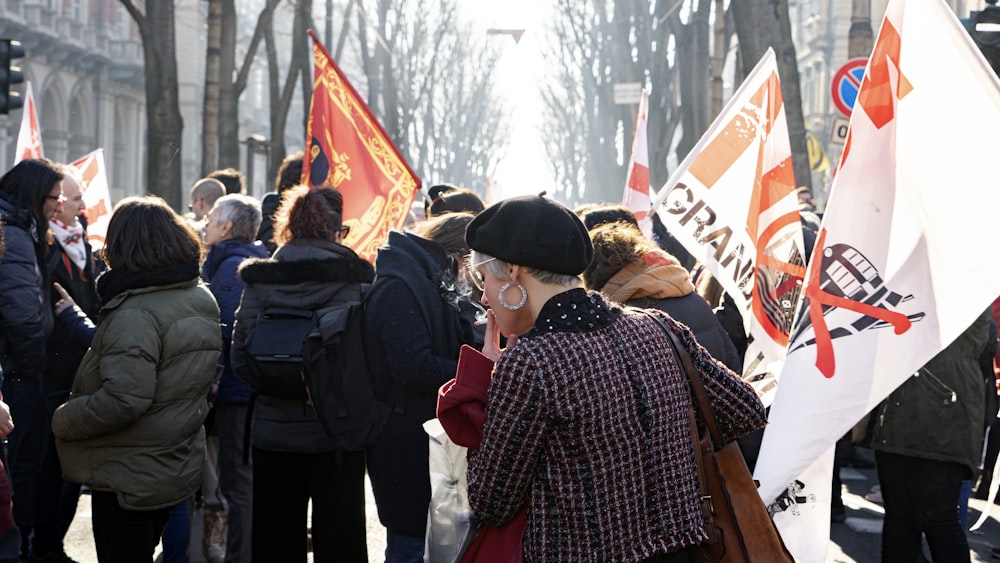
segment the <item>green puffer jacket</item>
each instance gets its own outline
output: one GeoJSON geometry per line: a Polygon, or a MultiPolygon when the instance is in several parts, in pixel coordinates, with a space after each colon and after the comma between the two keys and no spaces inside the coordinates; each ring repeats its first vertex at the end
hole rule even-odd
{"type": "Polygon", "coordinates": [[[984,431],[984,377],[977,360],[986,343],[989,329],[990,316],[988,309],[949,346],[939,353],[894,391],[874,411],[873,431],[869,445],[876,450],[919,458],[959,463],[969,468],[970,476],[975,475],[980,458],[984,431]]]}
{"type": "Polygon", "coordinates": [[[205,443],[203,423],[208,413],[207,394],[216,375],[221,349],[218,308],[210,291],[195,278],[167,285],[127,289],[114,295],[102,308],[100,325],[75,377],[70,399],[55,412],[52,425],[64,473],[69,480],[90,486],[94,490],[116,492],[120,507],[131,510],[148,510],[172,506],[194,494],[201,482],[205,443]]]}

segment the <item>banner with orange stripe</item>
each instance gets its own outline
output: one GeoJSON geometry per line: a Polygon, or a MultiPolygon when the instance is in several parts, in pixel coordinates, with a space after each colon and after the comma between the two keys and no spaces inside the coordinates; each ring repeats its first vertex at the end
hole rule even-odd
{"type": "Polygon", "coordinates": [[[805,262],[790,144],[774,53],[769,49],[706,133],[660,191],[653,207],[669,232],[716,277],[742,313],[749,344],[744,361],[744,376],[755,388],[766,405],[772,400],[800,295],[805,262]]]}
{"type": "Polygon", "coordinates": [[[374,262],[378,247],[387,241],[389,229],[402,229],[421,183],[381,125],[336,64],[314,33],[309,30],[314,46],[314,83],[308,125],[302,181],[314,187],[327,186],[340,190],[344,197],[344,224],[352,229],[344,242],[366,260],[374,262]]]}

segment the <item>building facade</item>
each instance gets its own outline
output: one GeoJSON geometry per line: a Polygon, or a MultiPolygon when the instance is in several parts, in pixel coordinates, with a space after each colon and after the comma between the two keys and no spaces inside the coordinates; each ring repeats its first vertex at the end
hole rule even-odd
{"type": "MultiPolygon", "coordinates": [[[[39,116],[45,157],[58,162],[70,162],[98,148],[104,148],[113,200],[145,194],[146,136],[146,117],[143,46],[139,32],[130,15],[118,0],[0,0],[0,37],[19,40],[27,55],[13,63],[23,69],[26,82],[30,81],[39,116]]],[[[183,184],[190,187],[201,175],[201,131],[206,50],[207,4],[204,0],[175,0],[176,53],[178,62],[179,98],[184,125],[180,150],[183,184]]],[[[269,103],[267,87],[267,70],[262,45],[240,102],[240,137],[269,134],[269,103]]],[[[14,110],[7,116],[0,115],[0,166],[4,171],[12,165],[22,110],[14,110]]],[[[237,2],[239,21],[237,59],[241,62],[263,1],[237,2]]],[[[295,134],[295,126],[303,121],[304,106],[297,94],[288,118],[291,133],[286,140],[289,151],[302,149],[305,133],[295,134]]],[[[283,8],[275,14],[277,42],[290,41],[290,17],[283,8]]],[[[245,150],[239,167],[247,172],[245,150]]],[[[23,95],[24,85],[16,87],[23,95]]]]}

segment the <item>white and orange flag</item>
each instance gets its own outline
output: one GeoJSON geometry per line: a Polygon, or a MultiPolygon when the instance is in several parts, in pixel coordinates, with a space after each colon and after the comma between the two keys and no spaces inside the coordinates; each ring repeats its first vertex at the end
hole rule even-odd
{"type": "Polygon", "coordinates": [[[628,165],[622,205],[634,213],[644,233],[648,238],[652,238],[652,225],[650,221],[646,220],[649,215],[651,205],[649,163],[647,134],[649,91],[645,88],[641,94],[634,133],[630,159],[628,165]]]}
{"type": "Polygon", "coordinates": [[[26,159],[40,158],[44,156],[37,110],[30,81],[27,81],[20,128],[17,139],[14,160],[14,164],[26,159]]]}
{"type": "Polygon", "coordinates": [[[959,337],[1000,293],[1000,262],[988,258],[1000,235],[996,212],[1000,207],[1000,192],[996,185],[995,134],[1000,128],[1000,82],[950,8],[941,0],[890,0],[857,97],[844,150],[807,275],[804,294],[754,475],[790,550],[803,563],[824,562],[829,538],[832,449],[836,440],[935,355],[959,337]]]}
{"type": "Polygon", "coordinates": [[[771,403],[804,277],[803,244],[789,138],[774,52],[769,49],[712,125],[660,191],[652,206],[671,234],[715,276],[740,309],[749,340],[743,375],[755,388],[765,405],[771,403]]]}
{"type": "Polygon", "coordinates": [[[83,200],[86,206],[84,213],[88,223],[87,232],[89,242],[95,250],[103,247],[113,206],[111,200],[109,185],[107,178],[103,149],[100,148],[84,156],[68,165],[74,169],[76,176],[80,183],[83,200]]]}

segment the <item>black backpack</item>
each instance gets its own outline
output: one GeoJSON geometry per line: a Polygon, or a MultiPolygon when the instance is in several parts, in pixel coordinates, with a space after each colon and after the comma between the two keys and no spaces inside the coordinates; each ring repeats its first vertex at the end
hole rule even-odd
{"type": "Polygon", "coordinates": [[[256,326],[248,339],[246,349],[250,368],[254,379],[251,383],[256,394],[310,402],[327,433],[339,450],[354,451],[366,449],[377,441],[389,413],[386,394],[379,391],[369,369],[364,342],[364,307],[375,286],[362,284],[347,286],[335,296],[344,299],[328,307],[313,311],[278,308],[266,308],[259,312],[256,326]]]}

